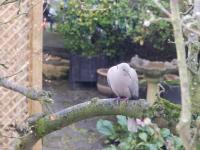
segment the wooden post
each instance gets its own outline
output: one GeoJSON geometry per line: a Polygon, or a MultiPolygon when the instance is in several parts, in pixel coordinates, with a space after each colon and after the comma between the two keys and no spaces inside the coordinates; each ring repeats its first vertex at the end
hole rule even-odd
{"type": "MultiPolygon", "coordinates": [[[[33,7],[31,10],[30,15],[31,22],[30,41],[31,54],[30,77],[30,83],[33,88],[38,89],[42,89],[42,42],[43,44],[42,38],[43,34],[41,33],[43,32],[42,27],[43,9],[43,5],[42,0],[41,1],[37,1],[31,0],[33,7]]],[[[29,113],[32,114],[43,111],[42,110],[42,107],[40,103],[38,102],[33,101],[29,101],[29,113]]],[[[42,140],[41,140],[37,142],[33,148],[33,150],[42,150],[42,140]]]]}

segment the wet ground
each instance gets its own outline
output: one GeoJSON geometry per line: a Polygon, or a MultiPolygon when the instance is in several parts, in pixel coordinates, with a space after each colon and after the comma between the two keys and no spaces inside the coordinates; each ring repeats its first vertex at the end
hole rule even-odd
{"type": "MultiPolygon", "coordinates": [[[[84,120],[71,125],[48,135],[43,139],[43,150],[101,150],[103,147],[103,143],[104,137],[97,132],[96,127],[96,123],[99,118],[93,118],[85,120],[84,120]]],[[[49,81],[45,80],[43,85],[45,90],[47,90],[52,92],[54,96],[53,97],[55,101],[48,109],[48,111],[53,112],[55,112],[67,107],[89,100],[89,99],[94,97],[105,98],[104,96],[99,93],[98,92],[94,86],[87,86],[81,87],[75,90],[71,90],[67,81],[68,80],[53,80],[49,81]]]]}

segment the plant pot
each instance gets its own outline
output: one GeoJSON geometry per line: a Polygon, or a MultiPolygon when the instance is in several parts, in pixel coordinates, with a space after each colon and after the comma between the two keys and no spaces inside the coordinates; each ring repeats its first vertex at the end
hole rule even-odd
{"type": "Polygon", "coordinates": [[[101,69],[97,69],[97,89],[101,94],[109,96],[113,96],[115,94],[111,91],[113,90],[109,87],[107,80],[107,75],[108,69],[104,68],[99,68],[101,69]]]}
{"type": "Polygon", "coordinates": [[[161,95],[161,97],[166,99],[173,103],[177,104],[181,104],[181,99],[180,86],[178,85],[171,85],[167,84],[166,86],[166,84],[162,86],[165,88],[165,93],[164,91],[161,95]]]}
{"type": "Polygon", "coordinates": [[[97,80],[97,76],[96,71],[98,68],[107,67],[108,63],[108,57],[106,56],[102,56],[88,57],[75,54],[71,54],[70,57],[70,72],[69,70],[70,83],[73,85],[78,82],[96,82],[97,80]]]}
{"type": "Polygon", "coordinates": [[[179,81],[179,77],[177,75],[171,74],[167,74],[164,76],[164,80],[165,80],[167,84],[162,84],[163,88],[164,86],[165,92],[162,93],[161,96],[162,97],[168,100],[173,103],[177,104],[181,104],[181,95],[179,81]]]}

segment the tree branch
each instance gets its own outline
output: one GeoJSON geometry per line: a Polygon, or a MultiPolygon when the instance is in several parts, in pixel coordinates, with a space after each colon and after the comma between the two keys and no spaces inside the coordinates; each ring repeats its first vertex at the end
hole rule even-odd
{"type": "Polygon", "coordinates": [[[123,101],[122,100],[119,104],[115,99],[98,99],[96,98],[86,102],[67,108],[56,113],[45,116],[41,118],[34,123],[34,126],[33,133],[30,134],[21,138],[21,142],[19,143],[17,147],[21,150],[30,150],[30,146],[31,148],[39,139],[52,132],[58,130],[75,122],[90,118],[92,117],[110,115],[123,115],[135,118],[140,118],[146,115],[145,114],[145,113],[149,107],[149,106],[146,100],[139,100],[135,101],[131,100],[127,102],[123,101]]]}
{"type": "Polygon", "coordinates": [[[47,91],[43,91],[45,90],[38,91],[32,88],[26,87],[10,81],[6,79],[0,78],[0,86],[1,86],[8,89],[12,90],[21,94],[32,100],[35,100],[43,102],[53,102],[53,100],[51,98],[51,94],[47,91]]]}
{"type": "Polygon", "coordinates": [[[169,17],[171,17],[171,13],[165,8],[164,7],[159,1],[160,0],[153,0],[153,1],[159,9],[169,17]]]}
{"type": "Polygon", "coordinates": [[[200,35],[200,31],[197,29],[195,29],[184,24],[182,24],[183,27],[189,31],[198,35],[199,37],[200,35]]]}

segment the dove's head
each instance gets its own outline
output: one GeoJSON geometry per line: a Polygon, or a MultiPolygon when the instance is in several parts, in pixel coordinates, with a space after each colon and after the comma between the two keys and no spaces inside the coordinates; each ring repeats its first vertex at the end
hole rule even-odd
{"type": "Polygon", "coordinates": [[[124,63],[122,63],[118,65],[117,66],[120,72],[124,75],[129,75],[130,77],[130,69],[131,69],[129,65],[130,64],[124,63]]]}

